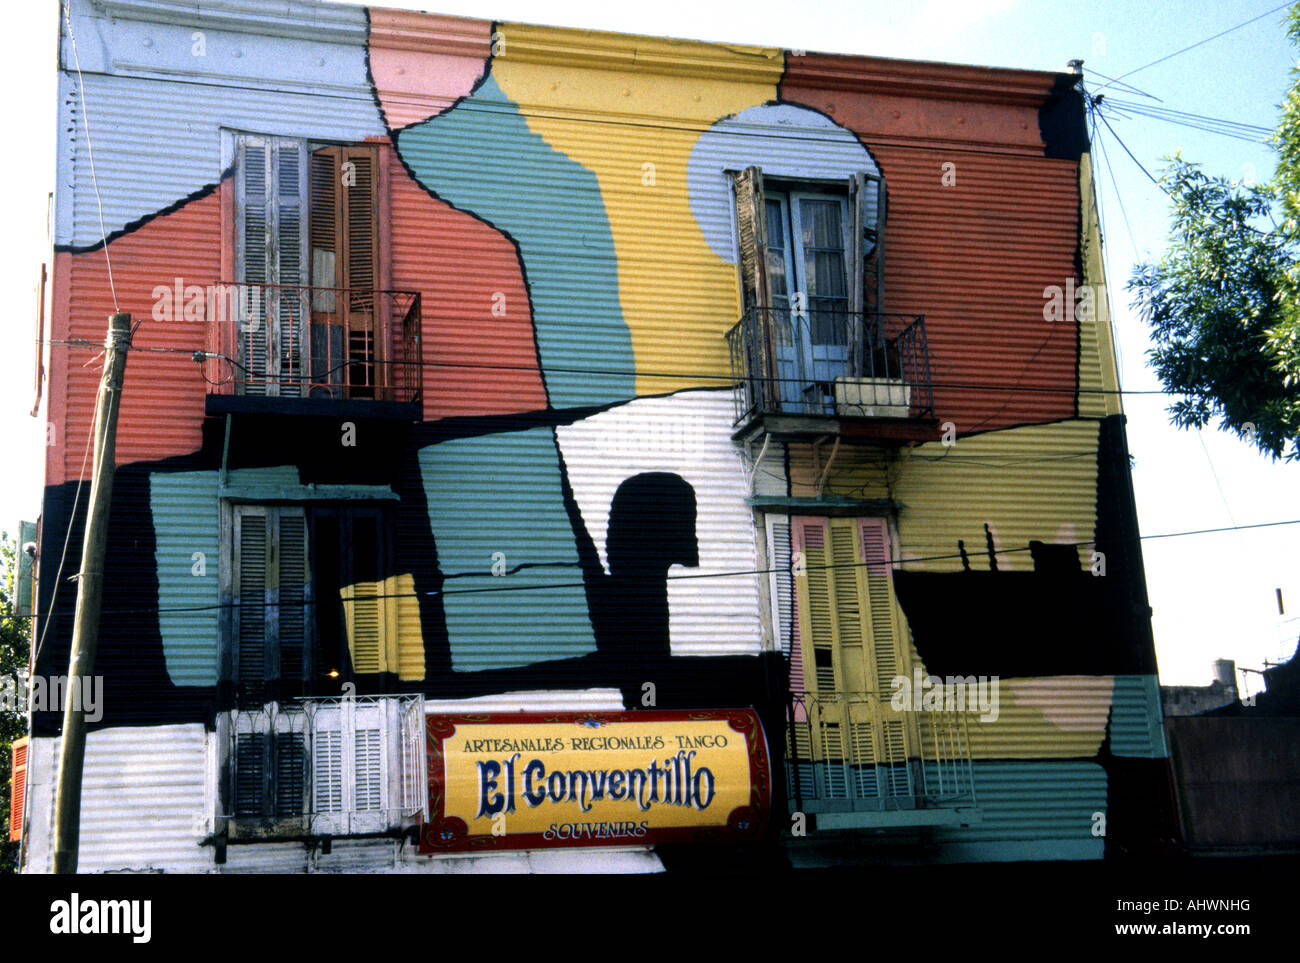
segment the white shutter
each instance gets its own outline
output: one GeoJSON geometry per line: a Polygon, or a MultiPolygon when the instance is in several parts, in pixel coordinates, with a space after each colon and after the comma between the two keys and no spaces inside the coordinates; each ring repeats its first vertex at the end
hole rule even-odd
{"type": "Polygon", "coordinates": [[[307,256],[307,154],[305,144],[297,140],[246,135],[240,137],[236,152],[239,169],[236,181],[236,266],[239,282],[247,286],[241,301],[239,380],[246,395],[301,394],[307,299],[296,287],[305,283],[304,268],[307,256]]]}

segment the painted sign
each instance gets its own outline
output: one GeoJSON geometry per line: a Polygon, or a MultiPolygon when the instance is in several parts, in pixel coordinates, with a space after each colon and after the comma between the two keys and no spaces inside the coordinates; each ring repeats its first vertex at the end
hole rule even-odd
{"type": "Polygon", "coordinates": [[[762,726],[753,710],[523,713],[432,715],[427,718],[430,817],[421,830],[421,853],[569,846],[632,845],[703,840],[756,841],[764,833],[770,805],[770,766],[762,726]]]}

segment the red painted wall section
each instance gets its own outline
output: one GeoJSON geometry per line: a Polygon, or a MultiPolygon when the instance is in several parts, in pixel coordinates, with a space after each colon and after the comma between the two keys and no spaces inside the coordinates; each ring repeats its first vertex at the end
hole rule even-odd
{"type": "MultiPolygon", "coordinates": [[[[190,353],[206,346],[203,320],[153,321],[154,289],[159,286],[173,288],[178,277],[183,285],[207,286],[218,282],[221,263],[220,195],[214,191],[113,240],[109,246],[119,306],[140,323],[132,342],[135,349],[166,348],[182,352],[172,354],[133,352],[128,358],[120,410],[116,455],[117,465],[187,454],[200,448],[206,386],[190,353]]],[[[55,443],[47,451],[46,485],[56,485],[79,478],[104,363],[99,349],[61,344],[51,345],[50,420],[56,427],[55,443]]],[[[77,254],[58,252],[55,258],[56,290],[68,293],[56,300],[51,331],[54,339],[85,339],[98,346],[104,343],[108,316],[115,310],[103,249],[77,254]]],[[[87,459],[85,477],[89,477],[91,462],[87,459]]]]}
{"type": "Polygon", "coordinates": [[[429,195],[408,176],[395,152],[390,152],[391,277],[394,289],[422,292],[422,341],[424,416],[426,420],[460,416],[497,415],[544,409],[548,404],[538,362],[528,294],[515,246],[508,237],[479,219],[429,195]]]}
{"type": "Polygon", "coordinates": [[[878,65],[870,58],[833,58],[790,55],[781,99],[820,110],[857,134],[879,163],[889,189],[886,253],[886,308],[891,312],[925,315],[930,350],[936,416],[966,434],[1073,417],[1076,409],[1078,330],[1072,315],[1054,324],[1044,319],[1044,288],[1080,283],[1076,269],[1079,194],[1077,161],[1045,157],[1037,111],[1050,92],[1053,75],[1022,72],[989,72],[907,63],[907,75],[873,76],[878,65]],[[936,96],[962,96],[962,101],[939,101],[936,96]],[[865,89],[878,82],[879,93],[865,89]]]}
{"type": "Polygon", "coordinates": [[[469,94],[475,82],[485,71],[491,45],[491,22],[411,12],[370,8],[369,60],[372,79],[386,125],[393,130],[425,120],[446,110],[459,98],[469,94]]]}

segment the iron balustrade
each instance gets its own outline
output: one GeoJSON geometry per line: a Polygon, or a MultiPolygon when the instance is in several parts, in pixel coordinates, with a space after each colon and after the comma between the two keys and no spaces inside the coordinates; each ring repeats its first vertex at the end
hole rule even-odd
{"type": "Polygon", "coordinates": [[[345,835],[397,828],[419,817],[428,806],[425,760],[424,699],[419,695],[378,695],[347,697],[312,697],[232,710],[222,718],[228,810],[224,817],[233,820],[239,835],[294,834],[345,835]]]}
{"type": "Polygon", "coordinates": [[[891,693],[856,691],[824,694],[793,693],[787,706],[786,755],[787,797],[792,808],[807,811],[883,811],[947,807],[973,807],[976,801],[970,748],[968,711],[954,709],[915,711],[893,709],[891,693]]]}
{"type": "Polygon", "coordinates": [[[758,307],[750,309],[727,333],[735,401],[735,426],[766,414],[884,418],[925,418],[934,415],[930,363],[923,316],[876,313],[856,313],[820,306],[807,308],[758,307]]]}
{"type": "Polygon", "coordinates": [[[224,283],[208,287],[203,305],[210,367],[205,372],[216,394],[288,398],[417,402],[421,394],[421,293],[414,291],[318,287],[295,285],[224,283]]]}

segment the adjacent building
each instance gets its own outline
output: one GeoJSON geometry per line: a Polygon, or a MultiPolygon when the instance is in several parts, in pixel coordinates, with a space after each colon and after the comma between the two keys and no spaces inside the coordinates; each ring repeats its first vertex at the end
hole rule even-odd
{"type": "MultiPolygon", "coordinates": [[[[326,4],[256,0],[65,0],[61,25],[46,484],[37,556],[36,678],[66,675],[89,467],[87,454],[107,315],[120,308],[136,320],[122,398],[98,663],[103,688],[87,741],[80,858],[82,871],[651,871],[721,835],[703,830],[649,846],[605,821],[591,845],[509,847],[471,818],[475,847],[436,852],[443,793],[435,736],[452,718],[616,727],[752,709],[762,728],[750,749],[753,812],[722,821],[747,847],[802,865],[877,858],[911,861],[1099,859],[1151,850],[1174,831],[1159,694],[1101,257],[1081,76],[650,38],[326,4]]],[[[60,716],[34,711],[25,762],[24,868],[48,870],[60,716]]]]}

